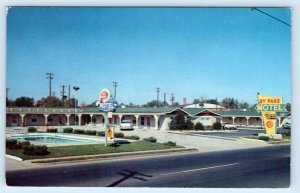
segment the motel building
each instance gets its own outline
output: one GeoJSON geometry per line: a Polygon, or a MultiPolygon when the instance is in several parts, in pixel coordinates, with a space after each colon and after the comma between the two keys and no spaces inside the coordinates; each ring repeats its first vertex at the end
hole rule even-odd
{"type": "MultiPolygon", "coordinates": [[[[109,123],[118,127],[122,120],[132,120],[135,129],[168,130],[172,118],[180,111],[184,113],[188,117],[192,117],[193,123],[201,122],[204,126],[211,125],[216,122],[226,123],[232,125],[239,126],[258,127],[262,127],[262,122],[261,115],[255,111],[237,110],[231,110],[217,105],[195,105],[187,106],[183,108],[175,107],[168,107],[146,108],[142,107],[138,108],[117,108],[116,112],[113,113],[112,118],[109,118],[109,123]]],[[[100,112],[97,108],[55,108],[13,107],[6,107],[6,127],[13,127],[44,126],[60,126],[64,127],[71,126],[82,126],[86,125],[95,126],[104,126],[104,113],[100,112]]],[[[277,113],[277,127],[281,124],[286,117],[284,114],[277,113]]]]}

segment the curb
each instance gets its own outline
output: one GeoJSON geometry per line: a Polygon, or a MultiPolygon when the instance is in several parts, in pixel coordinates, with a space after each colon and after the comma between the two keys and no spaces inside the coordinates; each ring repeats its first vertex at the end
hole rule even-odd
{"type": "Polygon", "coordinates": [[[91,155],[79,156],[70,156],[66,157],[50,158],[41,159],[29,160],[31,163],[51,163],[55,162],[72,161],[84,160],[102,158],[113,158],[126,157],[134,155],[144,155],[161,154],[168,153],[185,152],[198,151],[198,149],[194,148],[177,148],[175,149],[154,150],[145,151],[129,152],[118,153],[102,154],[91,155]]]}
{"type": "Polygon", "coordinates": [[[252,139],[243,137],[240,137],[240,139],[252,141],[260,142],[267,143],[266,141],[256,139],[252,139]]]}
{"type": "Polygon", "coordinates": [[[5,156],[8,158],[18,161],[22,161],[24,160],[18,157],[6,154],[5,156]]]}

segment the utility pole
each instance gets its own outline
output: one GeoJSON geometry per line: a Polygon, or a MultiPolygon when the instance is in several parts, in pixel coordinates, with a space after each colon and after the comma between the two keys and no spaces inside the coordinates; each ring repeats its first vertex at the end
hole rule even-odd
{"type": "Polygon", "coordinates": [[[50,106],[52,106],[52,96],[51,93],[52,95],[51,86],[51,80],[54,78],[52,76],[55,74],[51,73],[46,73],[47,77],[45,78],[49,79],[49,98],[50,106]]]}
{"type": "Polygon", "coordinates": [[[70,107],[70,91],[71,85],[68,85],[68,107],[70,107]]]}
{"type": "Polygon", "coordinates": [[[166,94],[168,93],[163,93],[164,95],[164,106],[166,106],[166,94]]]}
{"type": "Polygon", "coordinates": [[[172,107],[174,104],[174,98],[175,100],[174,95],[172,92],[171,97],[171,99],[170,99],[172,103],[172,107]]]}
{"type": "Polygon", "coordinates": [[[9,88],[6,88],[6,98],[8,101],[8,96],[9,88]]]}
{"type": "Polygon", "coordinates": [[[113,82],[114,90],[114,99],[116,99],[116,91],[117,83],[119,82],[113,82]]]}
{"type": "Polygon", "coordinates": [[[156,89],[157,95],[157,108],[159,105],[159,96],[160,88],[158,88],[156,89]]]}
{"type": "Polygon", "coordinates": [[[61,93],[62,99],[63,102],[65,98],[65,87],[67,86],[63,85],[62,86],[61,85],[62,89],[61,93]]]}

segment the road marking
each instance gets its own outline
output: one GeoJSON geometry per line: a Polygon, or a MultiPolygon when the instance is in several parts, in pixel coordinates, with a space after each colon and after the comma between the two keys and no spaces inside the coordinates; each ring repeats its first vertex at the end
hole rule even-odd
{"type": "Polygon", "coordinates": [[[173,172],[162,174],[159,175],[168,175],[177,174],[191,172],[205,170],[217,168],[224,167],[226,167],[241,164],[239,163],[231,163],[233,164],[229,164],[214,166],[208,167],[195,169],[187,170],[180,171],[176,172],[173,172]]]}

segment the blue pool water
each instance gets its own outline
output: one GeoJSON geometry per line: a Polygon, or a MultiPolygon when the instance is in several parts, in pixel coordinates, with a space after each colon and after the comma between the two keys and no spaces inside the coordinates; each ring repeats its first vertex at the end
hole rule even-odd
{"type": "Polygon", "coordinates": [[[55,136],[47,135],[23,135],[21,136],[13,136],[12,138],[14,139],[27,140],[27,141],[43,143],[48,144],[58,144],[75,143],[79,143],[96,142],[100,140],[93,139],[79,138],[75,138],[56,135],[55,136]]]}

